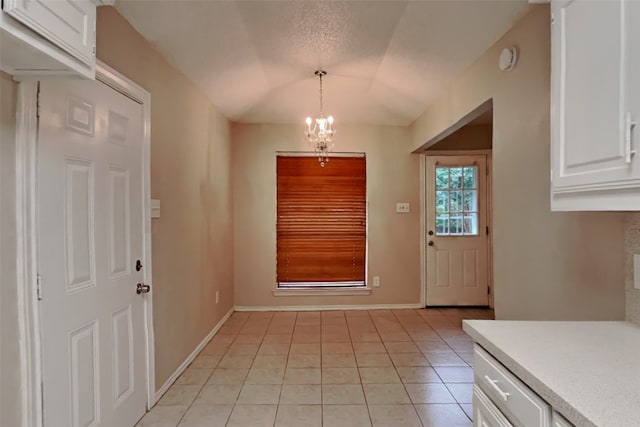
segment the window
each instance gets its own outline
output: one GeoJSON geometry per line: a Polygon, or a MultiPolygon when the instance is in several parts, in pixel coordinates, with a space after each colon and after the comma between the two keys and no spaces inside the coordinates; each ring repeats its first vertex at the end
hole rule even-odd
{"type": "Polygon", "coordinates": [[[364,157],[332,157],[322,168],[316,157],[277,156],[277,280],[279,288],[335,286],[364,286],[366,243],[366,162],[364,157]]]}
{"type": "Polygon", "coordinates": [[[459,235],[478,235],[478,166],[445,167],[437,166],[435,170],[436,178],[436,235],[444,236],[459,235]]]}

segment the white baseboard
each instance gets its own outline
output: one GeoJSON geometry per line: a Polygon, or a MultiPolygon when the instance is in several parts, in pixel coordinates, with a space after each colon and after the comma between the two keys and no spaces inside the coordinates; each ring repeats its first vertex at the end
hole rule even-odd
{"type": "Polygon", "coordinates": [[[232,307],[219,322],[215,325],[211,331],[200,343],[194,350],[182,363],[157,391],[155,394],[154,406],[164,394],[183,372],[209,342],[234,312],[234,308],[232,307]]]}
{"type": "Polygon", "coordinates": [[[411,304],[394,304],[360,305],[332,305],[310,306],[235,306],[235,311],[241,312],[252,311],[315,311],[338,310],[365,310],[388,309],[419,309],[424,307],[419,303],[415,303],[411,304]]]}

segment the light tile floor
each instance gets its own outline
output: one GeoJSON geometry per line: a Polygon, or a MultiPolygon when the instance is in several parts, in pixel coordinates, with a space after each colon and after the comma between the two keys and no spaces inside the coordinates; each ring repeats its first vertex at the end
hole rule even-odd
{"type": "Polygon", "coordinates": [[[461,329],[461,319],[493,319],[493,311],[478,309],[423,309],[417,310],[328,311],[312,312],[236,312],[148,414],[138,423],[138,427],[289,426],[297,427],[386,426],[466,427],[472,425],[472,341],[461,329]]]}

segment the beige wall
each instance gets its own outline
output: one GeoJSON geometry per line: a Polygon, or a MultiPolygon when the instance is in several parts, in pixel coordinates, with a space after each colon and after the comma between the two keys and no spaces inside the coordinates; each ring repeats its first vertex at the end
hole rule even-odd
{"type": "Polygon", "coordinates": [[[22,386],[20,382],[20,355],[18,331],[18,317],[16,263],[15,183],[15,126],[17,86],[8,75],[0,72],[0,194],[0,233],[2,237],[0,249],[0,330],[0,406],[0,426],[21,426],[21,403],[20,394],[22,386]]]}
{"type": "Polygon", "coordinates": [[[496,317],[500,319],[622,319],[624,314],[623,239],[623,214],[607,213],[559,213],[550,211],[549,108],[550,96],[550,25],[548,5],[539,5],[481,57],[447,89],[443,95],[412,125],[413,149],[417,149],[488,99],[493,99],[493,183],[494,276],[496,317]],[[519,62],[511,72],[500,72],[497,66],[499,53],[502,48],[513,45],[519,48],[519,62]]]}
{"type": "Polygon", "coordinates": [[[629,213],[625,226],[625,273],[626,295],[626,319],[640,325],[640,290],[634,289],[633,284],[634,273],[633,268],[633,254],[640,254],[640,213],[629,213]]]}
{"type": "Polygon", "coordinates": [[[274,297],[271,291],[275,288],[276,268],[276,151],[308,151],[302,132],[302,125],[234,125],[232,133],[233,147],[234,243],[234,276],[236,306],[294,306],[384,304],[403,304],[420,303],[420,255],[419,156],[410,153],[410,136],[408,128],[363,125],[357,126],[340,125],[337,121],[336,151],[365,152],[367,157],[368,229],[368,275],[370,282],[374,275],[380,276],[381,286],[367,296],[338,296],[274,297]],[[395,202],[411,202],[410,214],[395,214],[395,202]]]}
{"type": "Polygon", "coordinates": [[[111,7],[102,7],[98,9],[97,32],[97,57],[151,92],[151,196],[161,200],[161,218],[152,220],[153,288],[156,372],[156,387],[160,387],[233,305],[232,238],[232,224],[229,123],[188,79],[172,67],[111,7]],[[215,290],[220,290],[220,304],[215,303],[215,290]]]}
{"type": "Polygon", "coordinates": [[[486,150],[492,148],[492,130],[493,126],[489,124],[481,125],[468,125],[461,128],[457,131],[427,149],[427,151],[438,151],[442,150],[446,151],[465,150],[486,150]]]}

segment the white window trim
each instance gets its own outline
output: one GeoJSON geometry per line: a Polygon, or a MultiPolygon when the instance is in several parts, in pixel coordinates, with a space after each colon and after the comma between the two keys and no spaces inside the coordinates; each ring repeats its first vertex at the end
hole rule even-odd
{"type": "Polygon", "coordinates": [[[370,295],[372,290],[370,287],[336,287],[314,288],[278,288],[276,283],[276,287],[272,291],[273,295],[277,297],[296,296],[316,296],[320,295],[325,296],[347,296],[351,295],[353,296],[370,295]]]}

